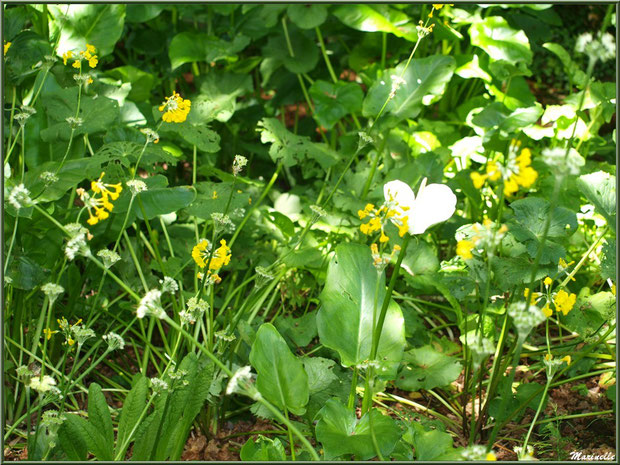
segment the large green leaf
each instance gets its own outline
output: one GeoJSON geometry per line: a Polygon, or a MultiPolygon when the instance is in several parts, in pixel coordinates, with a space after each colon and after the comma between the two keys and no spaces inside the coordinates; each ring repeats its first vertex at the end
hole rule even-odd
{"type": "Polygon", "coordinates": [[[309,93],[314,103],[315,109],[315,115],[319,124],[330,130],[341,118],[349,114],[360,111],[362,107],[362,101],[364,96],[361,87],[355,83],[348,83],[341,81],[334,83],[321,80],[316,80],[309,89],[309,93]]]}
{"type": "Polygon", "coordinates": [[[100,57],[111,54],[116,43],[120,38],[123,30],[126,7],[121,4],[74,4],[69,6],[61,5],[49,5],[49,10],[55,19],[51,22],[52,32],[60,31],[60,40],[58,44],[58,54],[62,55],[66,50],[84,50],[87,43],[95,46],[100,57]],[[64,21],[60,18],[66,18],[64,21]]]}
{"type": "Polygon", "coordinates": [[[126,65],[106,71],[106,74],[114,78],[119,79],[123,82],[131,84],[131,90],[128,95],[128,98],[136,102],[149,100],[151,94],[151,90],[154,84],[155,80],[153,75],[130,65],[126,65]]]}
{"type": "MultiPolygon", "coordinates": [[[[3,65],[7,71],[6,76],[11,85],[18,85],[26,78],[39,72],[41,68],[36,65],[45,60],[45,55],[51,54],[51,48],[48,40],[44,39],[34,32],[30,30],[20,32],[12,41],[12,44],[5,57],[3,65]]],[[[13,8],[9,11],[15,10],[13,8]]]]}
{"type": "Polygon", "coordinates": [[[133,387],[125,399],[118,423],[118,430],[115,453],[115,456],[121,453],[122,458],[124,458],[124,453],[127,449],[129,443],[125,444],[132,430],[137,427],[140,416],[146,405],[146,398],[148,390],[148,384],[147,379],[143,374],[138,374],[134,379],[133,387]]]}
{"type": "Polygon", "coordinates": [[[420,389],[431,389],[445,386],[457,379],[461,372],[461,365],[456,358],[444,354],[429,345],[413,349],[407,352],[404,357],[404,366],[401,370],[396,382],[397,387],[410,391],[416,391],[420,389]]]}
{"type": "Polygon", "coordinates": [[[287,461],[285,450],[281,442],[277,437],[272,439],[258,434],[257,440],[255,442],[253,438],[248,439],[240,451],[240,457],[242,461],[287,461]]]}
{"type": "Polygon", "coordinates": [[[531,63],[533,54],[530,49],[529,41],[525,33],[521,30],[516,30],[510,27],[507,21],[502,16],[492,16],[476,22],[471,26],[469,32],[472,44],[481,48],[494,60],[504,60],[510,62],[520,62],[531,63]]]}
{"type": "Polygon", "coordinates": [[[308,377],[303,367],[303,363],[292,354],[285,341],[272,324],[264,323],[258,330],[250,355],[250,362],[257,372],[256,386],[262,395],[281,409],[285,409],[297,415],[303,415],[309,396],[308,377]]]}
{"type": "MultiPolygon", "coordinates": [[[[354,366],[366,362],[370,357],[374,321],[378,319],[385,294],[385,274],[379,275],[373,265],[370,249],[359,244],[340,244],[336,249],[336,255],[328,267],[325,287],[320,296],[322,305],[317,315],[317,326],[321,342],[327,347],[337,351],[344,366],[354,366]]],[[[380,374],[387,377],[394,376],[401,360],[405,343],[404,321],[400,307],[395,301],[390,300],[381,335],[377,355],[381,367],[380,374]]]]}
{"type": "Polygon", "coordinates": [[[204,34],[189,32],[182,32],[173,37],[169,47],[168,53],[173,70],[186,63],[197,62],[207,62],[209,63],[235,56],[239,52],[245,48],[250,42],[250,38],[238,33],[232,41],[228,41],[204,34]]]}
{"type": "Polygon", "coordinates": [[[176,187],[160,188],[150,189],[144,192],[137,194],[137,204],[141,201],[144,211],[144,213],[140,207],[137,211],[138,217],[142,219],[146,214],[146,219],[151,219],[157,216],[177,211],[191,204],[196,197],[196,190],[191,186],[178,186],[176,187]]]}
{"type": "Polygon", "coordinates": [[[377,409],[373,409],[358,420],[353,411],[349,410],[346,406],[336,399],[330,399],[317,415],[319,419],[316,428],[316,438],[323,445],[325,460],[331,460],[346,454],[353,454],[357,460],[367,460],[377,455],[374,447],[370,429],[370,420],[382,455],[386,457],[391,453],[400,437],[401,433],[399,426],[391,417],[381,414],[377,409]]]}
{"type": "Polygon", "coordinates": [[[452,444],[453,440],[449,433],[437,430],[427,430],[421,425],[417,423],[412,423],[415,432],[413,442],[417,461],[423,461],[442,460],[443,455],[453,450],[452,444]]]}
{"type": "MultiPolygon", "coordinates": [[[[511,234],[519,241],[525,243],[528,252],[532,258],[536,256],[542,240],[546,222],[550,213],[550,203],[545,199],[533,197],[513,201],[510,205],[516,215],[508,223],[511,234]]],[[[565,239],[577,230],[577,219],[575,213],[563,207],[556,207],[553,212],[547,233],[547,238],[540,261],[540,264],[557,263],[560,258],[565,256],[565,250],[561,244],[565,239]]]]}
{"type": "Polygon", "coordinates": [[[229,120],[235,112],[236,108],[236,99],[253,91],[252,77],[248,74],[223,73],[212,71],[205,78],[200,87],[200,93],[192,102],[192,109],[189,118],[190,122],[197,124],[206,123],[215,119],[221,122],[225,122],[229,120]]]}
{"type": "Polygon", "coordinates": [[[339,158],[338,154],[327,145],[323,143],[312,143],[308,137],[295,135],[286,129],[284,125],[278,119],[272,118],[263,118],[258,125],[258,129],[261,133],[261,142],[271,144],[269,154],[274,162],[282,159],[283,166],[294,166],[307,158],[315,160],[320,164],[323,169],[327,169],[335,164],[339,158]]]}
{"type": "Polygon", "coordinates": [[[109,450],[111,455],[114,444],[114,434],[111,417],[107,402],[103,394],[101,386],[96,383],[91,383],[89,387],[88,396],[88,407],[89,421],[93,426],[101,435],[103,439],[103,444],[105,448],[109,450]]]}
{"type": "Polygon", "coordinates": [[[417,35],[415,22],[404,13],[397,9],[388,5],[379,5],[352,4],[335,7],[333,14],[344,24],[356,30],[367,32],[387,32],[412,42],[417,41],[417,35]]]}
{"type": "MultiPolygon", "coordinates": [[[[194,124],[190,121],[192,118],[190,115],[189,119],[181,123],[162,123],[160,133],[177,133],[187,143],[191,146],[195,145],[198,150],[208,153],[217,153],[220,149],[220,137],[218,133],[209,128],[207,124],[194,124]]],[[[154,113],[160,115],[155,106],[154,113]]]]}
{"type": "MultiPolygon", "coordinates": [[[[402,77],[405,81],[396,92],[394,97],[387,104],[384,111],[401,118],[415,118],[420,112],[423,106],[436,102],[443,94],[447,85],[453,74],[455,67],[455,59],[449,56],[439,55],[435,55],[424,58],[412,60],[402,77]]],[[[381,77],[373,83],[363,103],[363,115],[369,117],[376,117],[387,99],[392,89],[394,79],[400,77],[407,62],[402,62],[395,68],[386,70],[381,77]]]]}
{"type": "Polygon", "coordinates": [[[601,171],[580,176],[577,180],[577,185],[579,189],[587,199],[590,202],[594,205],[598,213],[605,217],[610,228],[614,231],[616,230],[616,177],[607,173],[602,171],[601,171]]]}
{"type": "Polygon", "coordinates": [[[314,69],[319,60],[319,49],[315,44],[313,39],[308,38],[303,32],[290,27],[288,39],[282,34],[270,36],[266,45],[262,48],[263,62],[261,65],[261,71],[268,62],[275,69],[282,65],[292,73],[306,73],[314,69]],[[289,50],[289,43],[293,53],[292,56],[289,50]]]}
{"type": "Polygon", "coordinates": [[[328,5],[314,4],[315,5],[307,4],[295,4],[288,6],[287,13],[293,23],[295,23],[300,29],[311,29],[321,25],[326,20],[328,12],[328,5]]]}

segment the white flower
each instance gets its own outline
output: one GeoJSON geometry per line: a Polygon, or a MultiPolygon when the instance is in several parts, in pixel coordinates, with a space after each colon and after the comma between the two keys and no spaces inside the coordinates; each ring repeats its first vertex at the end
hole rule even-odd
{"type": "Polygon", "coordinates": [[[119,349],[121,350],[124,348],[125,344],[123,337],[113,332],[111,332],[101,337],[103,340],[107,342],[109,350],[112,351],[119,349]]]}
{"type": "Polygon", "coordinates": [[[23,207],[28,206],[32,203],[30,196],[30,192],[23,184],[19,184],[14,187],[11,191],[8,197],[7,201],[17,210],[23,207]]]}
{"type": "Polygon", "coordinates": [[[440,184],[432,184],[426,185],[425,177],[416,197],[408,184],[398,180],[389,182],[384,185],[384,195],[387,203],[394,203],[393,207],[397,212],[398,219],[406,220],[408,227],[408,232],[413,235],[424,233],[427,229],[436,224],[447,220],[454,214],[457,198],[448,186],[440,184]]]}
{"type": "Polygon", "coordinates": [[[111,268],[114,264],[120,260],[121,258],[117,252],[106,249],[102,249],[97,252],[97,256],[101,258],[104,266],[107,269],[111,268]]]}
{"type": "Polygon", "coordinates": [[[56,386],[56,381],[52,377],[48,375],[44,375],[42,378],[38,376],[32,377],[29,384],[30,388],[35,390],[39,392],[39,393],[43,393],[51,391],[56,386]]]}
{"type": "Polygon", "coordinates": [[[251,366],[245,366],[240,368],[234,373],[229,382],[226,389],[226,394],[230,395],[236,392],[241,392],[252,379],[251,366]]]}
{"type": "Polygon", "coordinates": [[[167,382],[159,378],[155,377],[151,378],[150,378],[152,390],[156,393],[160,393],[163,391],[167,390],[169,386],[167,382]]]}
{"type": "Polygon", "coordinates": [[[236,155],[234,158],[233,165],[233,172],[234,176],[237,176],[247,164],[248,161],[246,157],[240,155],[236,155]]]}
{"type": "Polygon", "coordinates": [[[165,317],[165,312],[161,305],[161,298],[162,292],[156,289],[149,290],[141,300],[139,305],[137,309],[137,318],[143,318],[148,315],[152,315],[160,319],[165,317]]]}
{"type": "Polygon", "coordinates": [[[90,254],[90,251],[86,243],[86,239],[88,232],[88,230],[78,223],[71,223],[64,226],[66,230],[71,237],[70,237],[65,247],[65,254],[70,261],[74,259],[78,255],[82,255],[86,256],[90,254]]]}
{"type": "Polygon", "coordinates": [[[162,292],[167,292],[171,294],[175,294],[178,291],[179,287],[176,281],[172,278],[171,277],[165,276],[163,280],[159,280],[159,281],[162,286],[162,292]]]}
{"type": "Polygon", "coordinates": [[[141,192],[143,192],[147,190],[147,186],[143,181],[137,180],[131,180],[126,182],[127,188],[128,186],[131,192],[133,196],[141,192]]]}
{"type": "Polygon", "coordinates": [[[64,288],[57,284],[50,282],[41,286],[41,289],[46,296],[48,296],[49,300],[53,303],[57,298],[60,295],[64,292],[64,288]]]}

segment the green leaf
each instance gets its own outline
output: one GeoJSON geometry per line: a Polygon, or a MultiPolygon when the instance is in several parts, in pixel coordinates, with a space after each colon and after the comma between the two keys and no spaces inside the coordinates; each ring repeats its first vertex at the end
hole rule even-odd
{"type": "Polygon", "coordinates": [[[89,423],[101,434],[104,441],[104,446],[111,454],[114,444],[114,434],[111,417],[107,402],[103,394],[101,386],[96,383],[91,383],[89,387],[88,398],[88,405],[89,423]]]}
{"type": "Polygon", "coordinates": [[[41,284],[43,284],[50,274],[50,270],[45,269],[27,256],[16,256],[10,263],[7,272],[7,277],[11,278],[11,284],[15,289],[30,290],[41,284]]]}
{"type": "Polygon", "coordinates": [[[306,373],[308,374],[309,384],[309,391],[310,395],[317,393],[326,389],[334,382],[338,380],[338,377],[334,374],[333,369],[335,362],[333,360],[320,357],[309,357],[307,356],[302,359],[306,373]]]}
{"type": "Polygon", "coordinates": [[[615,282],[616,280],[616,239],[607,239],[607,243],[604,244],[602,249],[603,257],[601,261],[601,275],[602,279],[610,279],[615,282]]]}
{"type": "Polygon", "coordinates": [[[300,29],[311,29],[319,26],[324,23],[327,17],[328,10],[328,6],[319,4],[312,5],[310,4],[295,4],[288,6],[287,13],[293,23],[295,23],[300,29]]]}
{"type": "MultiPolygon", "coordinates": [[[[220,138],[219,134],[212,130],[205,124],[193,124],[188,120],[181,123],[163,123],[160,130],[161,133],[171,132],[180,135],[183,140],[191,146],[196,145],[197,149],[203,152],[210,153],[217,153],[220,149],[220,138]]],[[[160,114],[155,106],[154,113],[160,114]]]]}
{"type": "Polygon", "coordinates": [[[196,197],[196,190],[191,186],[178,186],[174,187],[149,189],[147,191],[137,194],[135,204],[138,205],[137,215],[142,220],[146,214],[146,219],[151,219],[161,215],[177,211],[191,204],[196,197]],[[141,200],[144,211],[138,206],[141,200]]]}
{"type": "Polygon", "coordinates": [[[616,177],[607,173],[602,171],[601,171],[580,176],[577,180],[577,186],[589,202],[595,206],[597,212],[605,217],[608,225],[615,233],[616,229],[616,177]]]}
{"type": "Polygon", "coordinates": [[[451,435],[445,432],[437,430],[425,430],[423,426],[417,423],[412,423],[415,432],[413,442],[417,460],[423,462],[435,460],[442,460],[441,456],[449,452],[453,449],[452,445],[453,441],[451,435]]]}
{"type": "MultiPolygon", "coordinates": [[[[336,249],[336,255],[328,267],[325,287],[319,296],[322,304],[317,315],[317,325],[320,339],[323,345],[337,351],[344,366],[355,366],[369,360],[372,342],[373,322],[378,318],[386,290],[384,273],[379,276],[373,264],[370,249],[359,244],[348,243],[339,245],[336,249]],[[377,292],[375,309],[375,292],[377,292]]],[[[377,357],[383,371],[378,371],[382,376],[393,377],[401,360],[405,342],[404,321],[400,307],[394,300],[390,300],[380,338],[377,357]]]]}
{"type": "Polygon", "coordinates": [[[12,40],[12,44],[6,55],[3,65],[7,70],[7,77],[11,84],[19,85],[24,79],[39,72],[40,68],[36,64],[45,61],[45,55],[51,54],[51,48],[49,42],[30,30],[27,30],[20,33],[12,40]]]}
{"type": "Polygon", "coordinates": [[[396,383],[397,387],[410,391],[416,391],[422,389],[431,389],[445,386],[457,379],[461,372],[462,367],[457,358],[446,355],[438,351],[430,345],[412,349],[404,354],[404,366],[399,373],[396,383]]]}
{"type": "Polygon", "coordinates": [[[261,50],[264,58],[261,70],[266,62],[270,61],[275,70],[282,65],[292,73],[299,74],[309,72],[315,68],[318,62],[319,56],[319,50],[312,39],[307,38],[303,32],[294,28],[289,28],[289,40],[288,42],[283,34],[275,35],[270,36],[268,42],[261,50]],[[292,57],[289,49],[289,42],[293,53],[292,57]]]}
{"type": "Polygon", "coordinates": [[[128,98],[136,102],[147,101],[151,96],[151,90],[154,84],[155,80],[154,76],[135,67],[130,65],[126,65],[106,71],[106,74],[114,78],[119,79],[123,82],[131,84],[131,90],[128,95],[128,98]]]}
{"type": "Polygon", "coordinates": [[[224,123],[229,120],[235,112],[236,108],[236,99],[253,91],[253,86],[251,76],[247,74],[239,74],[211,71],[204,79],[200,86],[200,93],[196,98],[192,100],[192,108],[189,117],[190,122],[197,124],[206,123],[214,119],[224,123]]]}
{"type": "Polygon", "coordinates": [[[280,121],[274,118],[263,118],[258,124],[258,129],[261,134],[261,142],[271,144],[269,154],[273,161],[276,162],[281,159],[284,166],[290,167],[296,165],[305,159],[309,158],[317,161],[324,170],[334,165],[339,159],[339,155],[327,145],[323,143],[312,143],[309,138],[304,136],[299,136],[288,131],[280,121]]]}
{"type": "Polygon", "coordinates": [[[258,330],[250,355],[250,362],[257,372],[256,387],[265,398],[281,409],[285,409],[297,415],[303,415],[309,397],[308,378],[301,361],[292,354],[285,341],[272,324],[264,323],[258,330]]]}
{"type": "MultiPolygon", "coordinates": [[[[211,213],[224,213],[227,204],[233,188],[233,182],[221,182],[217,183],[209,182],[200,182],[193,185],[198,191],[196,198],[186,210],[187,213],[202,219],[211,220],[211,213]]],[[[229,207],[229,214],[239,208],[247,208],[249,205],[249,194],[237,192],[237,187],[235,187],[229,207]]]]}
{"type": "Polygon", "coordinates": [[[88,422],[87,421],[72,414],[68,414],[65,421],[61,425],[58,430],[58,438],[59,446],[66,455],[68,460],[72,461],[85,462],[88,452],[85,428],[84,424],[88,422]]]}
{"type": "Polygon", "coordinates": [[[583,88],[586,82],[586,75],[572,59],[571,55],[560,45],[555,43],[544,43],[542,46],[556,55],[567,73],[575,84],[583,88]]]}
{"type": "Polygon", "coordinates": [[[330,129],[343,117],[349,114],[355,113],[360,111],[362,107],[362,101],[364,97],[361,87],[355,83],[348,83],[341,81],[334,83],[321,80],[316,80],[309,89],[309,93],[314,103],[315,109],[315,115],[319,124],[328,129],[330,129]]]}
{"type": "MultiPolygon", "coordinates": [[[[544,199],[533,197],[528,197],[512,202],[510,206],[516,215],[508,223],[511,234],[519,241],[525,243],[528,252],[532,258],[536,256],[542,239],[551,203],[544,199]]],[[[565,255],[565,250],[560,243],[577,230],[577,219],[575,213],[563,207],[555,207],[547,233],[547,237],[540,262],[542,264],[557,263],[559,259],[565,255]]]]}
{"type": "Polygon", "coordinates": [[[126,22],[131,23],[141,23],[149,21],[157,17],[166,7],[162,5],[152,4],[126,4],[126,22]]]}
{"type": "Polygon", "coordinates": [[[316,315],[314,312],[309,312],[301,317],[295,318],[292,316],[278,317],[274,322],[276,327],[282,336],[289,339],[298,347],[305,347],[317,336],[316,315]]]}
{"type": "Polygon", "coordinates": [[[125,441],[128,439],[133,429],[137,427],[140,416],[146,405],[146,398],[148,390],[148,383],[146,377],[141,374],[137,374],[134,378],[133,386],[124,401],[118,424],[118,429],[115,456],[121,455],[124,459],[124,454],[131,441],[125,445],[125,441]]]}
{"type": "MultiPolygon", "coordinates": [[[[439,100],[452,76],[455,68],[455,60],[450,56],[434,55],[425,58],[415,59],[408,66],[403,76],[404,82],[396,92],[394,97],[387,104],[384,111],[400,118],[415,118],[420,112],[423,106],[427,106],[439,100]]],[[[362,113],[367,117],[376,117],[386,101],[391,91],[395,77],[400,77],[407,62],[402,62],[396,68],[388,69],[372,84],[364,101],[362,113]]]]}
{"type": "Polygon", "coordinates": [[[62,426],[67,428],[67,434],[75,437],[80,444],[76,444],[77,453],[81,453],[82,449],[81,441],[86,444],[88,451],[94,454],[99,460],[106,461],[113,461],[112,453],[113,449],[108,447],[102,433],[90,422],[74,414],[67,414],[65,421],[62,426]]]}
{"type": "MultiPolygon", "coordinates": [[[[42,101],[48,116],[56,122],[40,132],[42,139],[47,142],[60,138],[68,140],[72,130],[66,119],[75,116],[77,110],[78,94],[77,87],[62,89],[55,89],[41,94],[42,101]]],[[[74,136],[93,133],[108,130],[119,114],[119,107],[116,101],[103,96],[93,97],[82,95],[79,110],[78,117],[82,119],[82,124],[75,129],[74,136]]],[[[59,159],[63,154],[58,154],[59,159]]]]}
{"type": "Polygon", "coordinates": [[[505,60],[511,62],[520,62],[531,63],[533,54],[532,54],[527,36],[522,30],[516,30],[511,28],[506,20],[500,16],[492,16],[476,22],[471,26],[469,32],[472,45],[480,47],[494,60],[505,60]]]}
{"type": "Polygon", "coordinates": [[[370,421],[372,416],[373,431],[382,454],[385,458],[391,453],[400,437],[401,433],[399,426],[393,419],[380,413],[377,409],[373,409],[358,420],[354,413],[338,400],[330,398],[317,415],[319,420],[316,426],[316,438],[323,445],[325,460],[331,460],[346,454],[353,454],[357,460],[367,460],[376,456],[375,450],[370,431],[370,421]]]}
{"type": "Polygon", "coordinates": [[[58,54],[62,55],[67,50],[79,51],[85,49],[86,44],[94,45],[97,51],[97,55],[101,57],[111,54],[116,43],[120,38],[124,27],[125,11],[125,5],[119,4],[73,4],[68,7],[61,5],[49,5],[48,8],[54,19],[51,26],[54,33],[60,32],[60,39],[58,45],[58,54]],[[61,19],[66,17],[65,22],[61,19]]]}
{"type": "Polygon", "coordinates": [[[173,37],[168,50],[172,71],[185,63],[198,62],[206,62],[210,63],[220,60],[224,60],[233,57],[247,46],[251,42],[249,38],[241,34],[236,34],[232,41],[227,41],[205,34],[189,32],[182,32],[173,37]]]}
{"type": "Polygon", "coordinates": [[[370,32],[389,32],[397,37],[401,37],[411,42],[415,42],[418,38],[415,27],[415,23],[406,14],[399,10],[388,5],[368,5],[362,4],[356,5],[352,4],[339,6],[332,10],[333,13],[343,24],[359,31],[370,32]]]}
{"type": "Polygon", "coordinates": [[[256,442],[252,438],[248,439],[240,451],[240,457],[242,461],[287,461],[285,450],[282,444],[278,438],[271,439],[261,435],[258,435],[256,442]]]}

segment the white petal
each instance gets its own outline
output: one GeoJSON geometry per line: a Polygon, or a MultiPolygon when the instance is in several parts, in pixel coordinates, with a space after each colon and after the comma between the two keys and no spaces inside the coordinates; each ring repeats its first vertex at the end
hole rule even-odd
{"type": "Polygon", "coordinates": [[[445,221],[454,214],[457,198],[448,186],[440,184],[431,184],[424,187],[418,195],[409,214],[409,234],[422,234],[430,227],[438,223],[445,221]]]}
{"type": "MultiPolygon", "coordinates": [[[[386,201],[396,201],[399,207],[407,207],[412,208],[415,200],[415,194],[409,185],[399,180],[395,180],[389,182],[384,185],[384,196],[386,201]]],[[[402,209],[398,207],[399,216],[410,215],[408,210],[405,214],[402,209]]]]}

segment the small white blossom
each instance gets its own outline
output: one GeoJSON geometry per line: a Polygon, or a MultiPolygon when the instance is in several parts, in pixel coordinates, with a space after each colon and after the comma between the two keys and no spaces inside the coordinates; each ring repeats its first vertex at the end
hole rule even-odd
{"type": "Polygon", "coordinates": [[[96,336],[95,332],[93,330],[82,325],[72,325],[71,330],[77,343],[79,346],[83,345],[85,341],[96,336]]]}
{"type": "Polygon", "coordinates": [[[247,164],[248,161],[246,157],[240,155],[236,155],[234,158],[233,165],[233,172],[234,176],[238,176],[238,175],[247,164]]]}
{"type": "Polygon", "coordinates": [[[65,247],[65,254],[69,261],[74,260],[77,255],[87,256],[90,255],[90,250],[86,243],[86,238],[89,231],[79,223],[71,223],[66,225],[65,226],[65,230],[69,233],[70,237],[65,247]]]}
{"type": "Polygon", "coordinates": [[[266,283],[274,279],[275,276],[268,271],[267,268],[260,266],[255,267],[256,274],[255,287],[259,288],[263,287],[266,283]]]}
{"type": "Polygon", "coordinates": [[[153,130],[149,128],[144,128],[140,130],[146,137],[147,144],[150,143],[158,143],[159,141],[159,134],[153,130]]]}
{"type": "Polygon", "coordinates": [[[114,251],[106,249],[102,249],[97,252],[97,256],[101,258],[104,266],[107,269],[111,268],[113,265],[121,259],[120,255],[114,251]]]}
{"type": "Polygon", "coordinates": [[[228,233],[232,233],[236,228],[235,224],[231,220],[229,216],[218,212],[210,214],[212,219],[213,219],[216,232],[216,234],[221,232],[228,233]]]}
{"type": "Polygon", "coordinates": [[[511,318],[520,338],[524,339],[534,327],[545,321],[545,317],[541,309],[534,305],[529,305],[524,301],[520,302],[516,302],[509,306],[508,313],[511,318]]]}
{"type": "Polygon", "coordinates": [[[49,282],[40,287],[41,289],[51,302],[54,303],[58,296],[62,294],[65,291],[63,287],[55,283],[49,282]]]}
{"type": "Polygon", "coordinates": [[[146,184],[142,181],[138,180],[131,180],[126,182],[127,187],[129,188],[132,194],[133,195],[137,195],[137,194],[145,191],[148,189],[146,184]]]}
{"type": "Polygon", "coordinates": [[[156,289],[149,290],[141,300],[139,305],[137,309],[137,318],[143,318],[151,315],[155,317],[160,319],[165,317],[165,312],[161,304],[161,298],[162,292],[156,289]]]}
{"type": "Polygon", "coordinates": [[[125,342],[122,336],[114,332],[111,332],[101,337],[103,340],[107,342],[109,351],[122,350],[125,346],[125,342]]]}
{"type": "Polygon", "coordinates": [[[234,341],[236,338],[234,334],[228,335],[226,331],[227,330],[216,331],[215,336],[216,338],[229,342],[234,341]]]}
{"type": "Polygon", "coordinates": [[[83,124],[83,118],[69,117],[67,118],[66,119],[67,122],[73,130],[79,127],[83,124]]]}
{"type": "Polygon", "coordinates": [[[246,387],[252,380],[251,366],[245,366],[240,368],[234,373],[229,382],[226,389],[226,394],[230,395],[234,393],[243,393],[246,387]]]}
{"type": "Polygon", "coordinates": [[[151,385],[151,386],[154,392],[159,394],[163,391],[167,390],[169,386],[167,382],[159,378],[155,377],[151,378],[150,377],[151,385]]]}
{"type": "Polygon", "coordinates": [[[178,283],[172,278],[167,276],[165,276],[163,280],[159,280],[159,282],[162,286],[162,292],[167,292],[171,294],[175,294],[179,289],[178,283]]]}
{"type": "Polygon", "coordinates": [[[24,207],[30,206],[32,203],[30,196],[30,191],[22,184],[14,186],[10,193],[7,200],[16,210],[18,210],[24,207]]]}
{"type": "Polygon", "coordinates": [[[391,75],[392,85],[391,90],[389,95],[389,99],[393,99],[394,98],[396,93],[400,88],[403,84],[406,84],[406,80],[401,77],[397,75],[391,75]]]}
{"type": "Polygon", "coordinates": [[[58,181],[58,176],[55,174],[49,171],[43,171],[39,176],[39,178],[45,182],[46,184],[50,184],[54,183],[58,181]]]}
{"type": "Polygon", "coordinates": [[[191,297],[187,302],[187,310],[179,311],[179,316],[182,324],[194,324],[209,308],[209,304],[201,299],[199,300],[195,297],[191,297]]]}
{"type": "Polygon", "coordinates": [[[32,377],[30,380],[29,387],[35,390],[40,393],[45,393],[53,390],[56,385],[56,381],[52,377],[48,375],[44,375],[42,378],[38,376],[32,377]]]}

